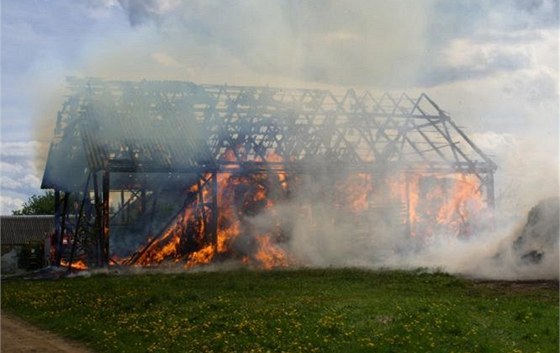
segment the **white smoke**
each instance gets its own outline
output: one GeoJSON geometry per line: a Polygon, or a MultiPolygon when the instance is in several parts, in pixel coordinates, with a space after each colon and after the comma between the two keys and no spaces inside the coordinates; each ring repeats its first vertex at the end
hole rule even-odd
{"type": "Polygon", "coordinates": [[[256,233],[273,233],[279,218],[291,234],[287,244],[279,244],[297,264],[314,267],[350,267],[412,269],[420,268],[435,269],[475,278],[496,279],[559,279],[558,200],[554,198],[540,203],[520,217],[498,214],[492,223],[486,225],[486,229],[463,237],[448,233],[437,233],[410,237],[400,220],[395,220],[385,214],[370,213],[365,217],[333,207],[333,200],[328,198],[318,200],[310,190],[328,190],[328,185],[320,185],[315,178],[313,185],[295,192],[300,192],[300,196],[250,219],[256,233]]]}
{"type": "MultiPolygon", "coordinates": [[[[467,241],[444,236],[423,247],[395,234],[394,225],[380,217],[368,220],[368,229],[358,228],[352,219],[332,225],[336,212],[321,203],[310,204],[311,222],[299,216],[290,205],[278,210],[292,222],[293,238],[289,246],[294,255],[314,265],[353,265],[407,267],[423,266],[444,268],[450,271],[492,277],[530,276],[522,271],[536,271],[534,276],[542,276],[535,267],[518,267],[514,256],[507,249],[526,220],[526,213],[541,199],[558,194],[558,0],[504,2],[474,1],[465,2],[431,1],[355,1],[351,2],[315,1],[302,2],[260,1],[226,2],[218,1],[132,0],[89,2],[96,15],[107,17],[110,11],[123,11],[130,26],[129,30],[96,30],[85,40],[78,59],[69,68],[44,70],[42,65],[29,75],[28,82],[49,81],[59,72],[61,77],[69,73],[112,79],[177,79],[219,84],[310,87],[335,87],[348,86],[411,91],[427,91],[467,132],[499,165],[496,175],[497,203],[497,229],[487,234],[477,234],[467,241]]],[[[52,98],[37,109],[41,119],[54,120],[52,98]]],[[[267,214],[253,222],[266,224],[267,214]]],[[[42,97],[43,87],[35,96],[42,97]]],[[[51,129],[37,129],[41,134],[51,129]]]]}
{"type": "MultiPolygon", "coordinates": [[[[547,1],[531,6],[492,4],[477,1],[464,5],[436,1],[379,3],[374,1],[356,1],[351,4],[331,2],[312,2],[287,5],[276,1],[264,4],[252,1],[240,3],[194,2],[187,4],[156,0],[134,3],[121,1],[133,26],[141,28],[138,35],[154,24],[159,32],[145,36],[149,50],[132,44],[133,52],[140,58],[149,56],[153,62],[137,60],[133,70],[149,76],[175,75],[200,82],[225,82],[272,85],[402,87],[417,89],[431,88],[435,97],[460,125],[467,126],[474,141],[497,162],[499,169],[496,175],[497,199],[495,229],[461,239],[447,234],[434,235],[429,240],[404,237],[401,227],[382,215],[369,215],[366,220],[358,220],[333,208],[331,200],[316,200],[316,189],[328,190],[331,186],[315,180],[304,187],[302,200],[297,198],[287,205],[277,205],[274,216],[269,212],[251,219],[252,227],[264,231],[273,225],[278,216],[290,225],[292,237],[286,250],[305,264],[316,266],[352,266],[410,268],[421,266],[474,276],[496,278],[557,277],[557,253],[549,255],[542,263],[532,266],[523,265],[511,247],[526,221],[527,211],[541,199],[558,194],[557,131],[557,62],[549,62],[549,55],[555,48],[556,30],[549,27],[558,20],[547,11],[558,7],[555,1],[547,1]],[[543,138],[542,129],[554,130],[543,138]],[[153,61],[159,65],[154,73],[153,61]],[[501,15],[507,9],[510,16],[501,15]]],[[[112,56],[111,66],[102,70],[103,75],[113,75],[115,66],[124,59],[112,56]]],[[[131,64],[126,61],[127,67],[116,66],[122,74],[131,64]]]]}

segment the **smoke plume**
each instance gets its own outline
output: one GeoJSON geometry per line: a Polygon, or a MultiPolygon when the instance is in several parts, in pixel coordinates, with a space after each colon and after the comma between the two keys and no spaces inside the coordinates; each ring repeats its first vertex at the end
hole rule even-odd
{"type": "MultiPolygon", "coordinates": [[[[275,206],[274,210],[250,217],[250,223],[257,229],[266,230],[272,219],[281,218],[292,234],[286,249],[303,264],[313,266],[354,266],[403,268],[428,267],[479,277],[498,278],[558,278],[558,238],[553,236],[558,214],[549,202],[539,203],[543,199],[558,195],[558,0],[501,2],[475,1],[464,2],[432,1],[355,1],[351,2],[321,1],[298,2],[268,1],[225,2],[221,1],[120,0],[89,3],[89,10],[97,16],[124,16],[126,24],[103,30],[99,26],[87,36],[76,62],[66,69],[41,75],[47,78],[69,74],[115,79],[187,80],[199,83],[319,88],[364,87],[380,90],[405,91],[411,94],[427,91],[473,139],[497,163],[495,227],[464,239],[440,233],[427,240],[403,237],[399,226],[384,214],[371,215],[360,221],[328,206],[333,200],[322,200],[322,191],[330,187],[330,181],[314,180],[304,184],[302,197],[275,206]],[[540,260],[527,263],[525,255],[535,250],[536,258],[544,248],[540,260]],[[527,220],[528,214],[547,213],[535,223],[527,220]]],[[[53,98],[39,104],[40,121],[53,121],[56,115],[51,107],[61,100],[53,98]]],[[[36,128],[42,142],[44,131],[53,131],[49,128],[36,128]]],[[[40,151],[38,159],[42,163],[47,151],[40,151]]]]}

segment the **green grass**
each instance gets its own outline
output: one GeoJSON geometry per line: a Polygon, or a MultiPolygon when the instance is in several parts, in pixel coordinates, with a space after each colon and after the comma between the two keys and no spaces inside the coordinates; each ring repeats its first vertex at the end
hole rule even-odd
{"type": "Polygon", "coordinates": [[[446,352],[557,352],[559,333],[558,291],[554,288],[519,288],[506,284],[502,286],[481,284],[440,273],[430,274],[421,272],[342,270],[323,270],[251,271],[169,274],[152,274],[117,276],[104,275],[48,281],[11,280],[2,282],[2,308],[44,328],[83,342],[97,352],[446,352]]]}

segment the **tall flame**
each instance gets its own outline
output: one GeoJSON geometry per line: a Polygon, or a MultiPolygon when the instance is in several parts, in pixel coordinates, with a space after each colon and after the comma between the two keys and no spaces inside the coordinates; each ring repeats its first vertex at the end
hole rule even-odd
{"type": "MultiPolygon", "coordinates": [[[[217,195],[218,212],[216,242],[210,244],[205,239],[206,229],[212,210],[208,210],[206,219],[200,219],[200,215],[195,213],[192,208],[187,208],[156,242],[155,240],[136,262],[141,265],[159,264],[164,261],[180,262],[189,267],[208,263],[226,257],[263,268],[284,267],[294,262],[277,242],[283,240],[281,227],[273,226],[272,231],[260,232],[251,227],[252,217],[272,209],[282,196],[286,194],[288,177],[286,172],[242,174],[233,165],[225,164],[228,171],[217,175],[217,195]],[[273,192],[273,185],[278,185],[283,192],[273,192]],[[189,240],[195,244],[188,244],[189,240]]],[[[204,203],[208,203],[212,196],[207,189],[200,190],[196,184],[188,191],[192,193],[201,192],[204,203]]],[[[236,155],[228,149],[222,156],[223,161],[233,161],[236,155]]],[[[283,159],[277,155],[269,155],[266,160],[279,162],[283,159]]]]}

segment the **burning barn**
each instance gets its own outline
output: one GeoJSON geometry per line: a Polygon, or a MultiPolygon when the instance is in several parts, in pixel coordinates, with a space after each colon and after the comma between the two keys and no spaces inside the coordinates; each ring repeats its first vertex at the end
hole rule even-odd
{"type": "Polygon", "coordinates": [[[56,201],[54,263],[75,266],[104,266],[114,263],[146,266],[170,262],[191,266],[228,259],[264,268],[287,265],[303,260],[292,254],[290,242],[298,225],[294,218],[306,221],[305,231],[320,234],[345,223],[345,236],[375,245],[374,230],[384,224],[393,233],[418,242],[438,233],[467,237],[487,222],[494,203],[494,173],[497,167],[468,137],[444,111],[425,94],[415,97],[385,94],[378,97],[349,90],[341,96],[327,90],[205,85],[175,81],[144,81],[136,82],[71,79],[69,83],[72,92],[59,111],[41,188],[55,189],[56,201]]]}

